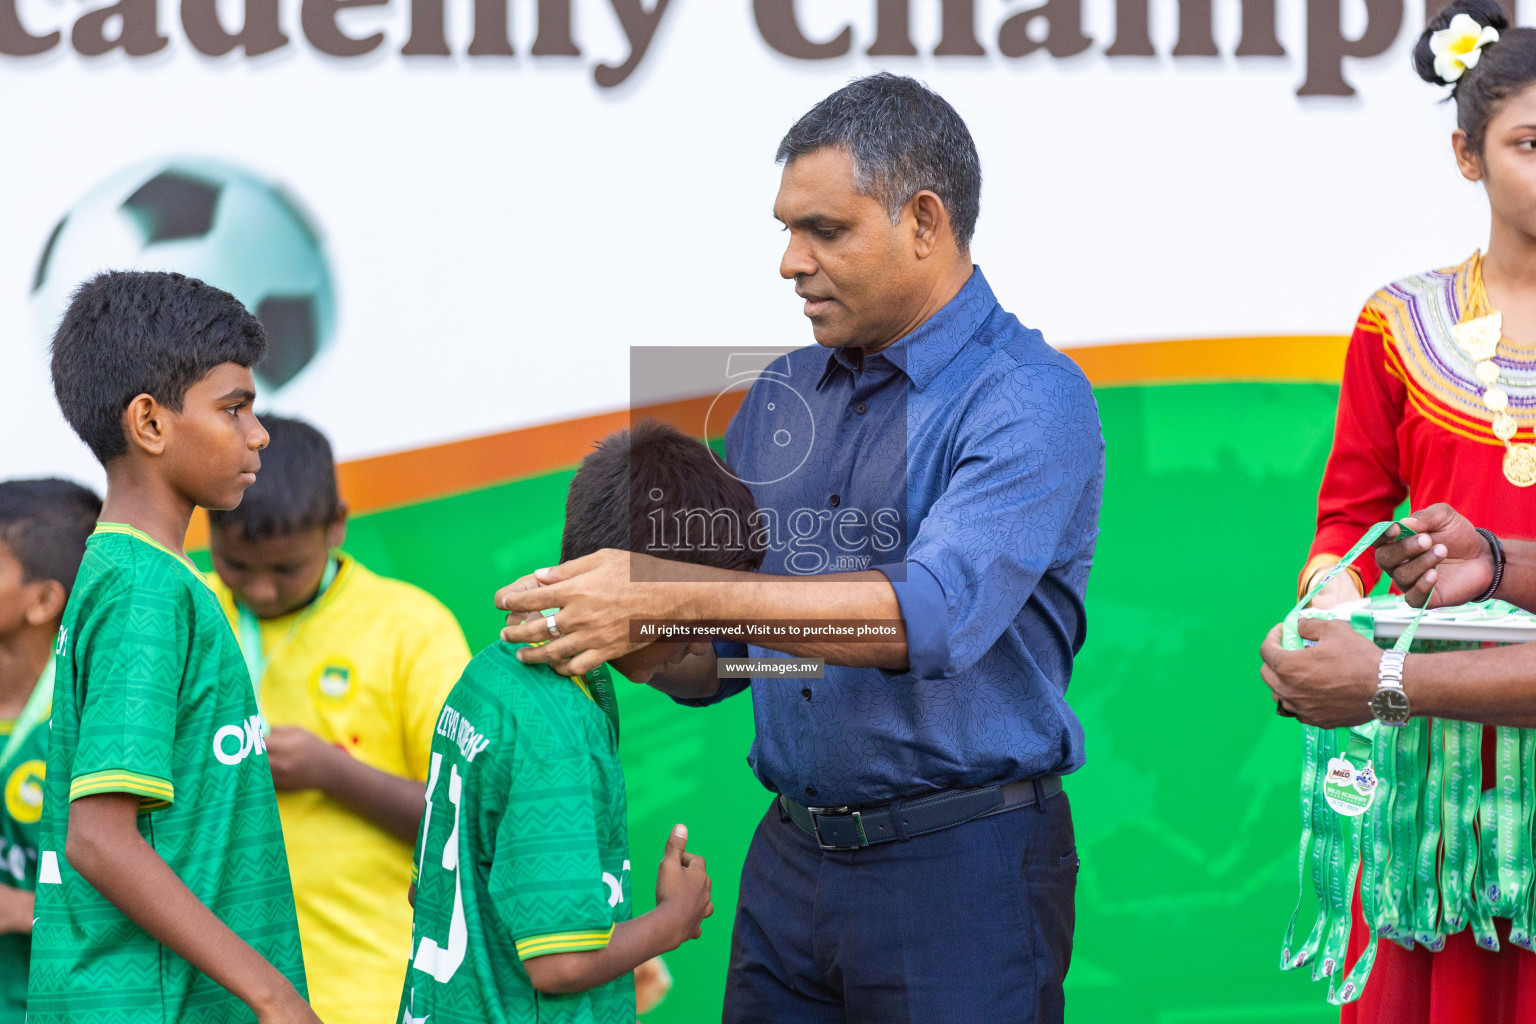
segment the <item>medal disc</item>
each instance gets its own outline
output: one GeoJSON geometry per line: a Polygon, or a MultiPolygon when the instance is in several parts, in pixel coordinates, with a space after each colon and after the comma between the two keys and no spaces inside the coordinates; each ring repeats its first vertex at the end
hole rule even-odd
{"type": "Polygon", "coordinates": [[[1506,412],[1501,412],[1493,417],[1491,426],[1494,436],[1503,441],[1508,441],[1515,436],[1518,429],[1517,421],[1506,412]]]}
{"type": "Polygon", "coordinates": [[[1349,817],[1355,817],[1365,814],[1373,803],[1378,780],[1371,764],[1358,769],[1345,757],[1335,757],[1329,761],[1324,781],[1323,792],[1325,800],[1334,811],[1349,817]]]}
{"type": "Polygon", "coordinates": [[[1529,487],[1536,483],[1536,445],[1526,444],[1513,444],[1508,446],[1503,462],[1503,472],[1509,482],[1518,487],[1529,487]]]}

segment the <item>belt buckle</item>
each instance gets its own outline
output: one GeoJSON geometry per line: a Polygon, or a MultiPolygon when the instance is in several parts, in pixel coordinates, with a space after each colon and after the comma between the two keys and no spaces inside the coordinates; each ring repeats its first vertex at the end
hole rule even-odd
{"type": "Polygon", "coordinates": [[[827,851],[843,851],[859,849],[868,844],[863,827],[860,812],[850,810],[849,805],[820,807],[808,806],[806,811],[810,812],[814,835],[820,849],[827,851]],[[819,816],[833,814],[846,815],[852,818],[862,843],[851,845],[828,844],[821,836],[819,816]]]}

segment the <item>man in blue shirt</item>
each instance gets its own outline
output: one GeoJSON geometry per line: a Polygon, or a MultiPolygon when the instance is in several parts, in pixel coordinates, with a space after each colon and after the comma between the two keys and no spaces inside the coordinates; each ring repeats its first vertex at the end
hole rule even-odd
{"type": "MultiPolygon", "coordinates": [[[[718,701],[750,687],[757,725],[749,763],[776,798],[755,834],[743,872],[726,999],[726,1022],[1062,1021],[1077,864],[1070,812],[1059,778],[1083,764],[1083,732],[1064,695],[1086,631],[1084,601],[1103,484],[1103,444],[1092,391],[1078,368],[1001,308],[968,250],[979,207],[980,162],[966,125],[948,103],[913,80],[883,73],[858,80],[819,103],[793,127],[778,149],[784,170],[774,212],[789,234],[780,274],[794,282],[818,344],[767,363],[725,433],[730,470],[750,484],[760,511],[740,541],[765,548],[764,575],[676,569],[653,556],[605,551],[535,574],[500,591],[509,641],[555,640],[523,655],[576,673],[638,647],[631,620],[895,624],[892,637],[778,636],[706,646],[655,684],[687,704],[718,701]],[[719,657],[825,658],[825,678],[719,679],[719,657]],[[524,622],[524,614],[553,606],[556,616],[524,622]]],[[[649,550],[667,554],[665,530],[649,550]]]]}

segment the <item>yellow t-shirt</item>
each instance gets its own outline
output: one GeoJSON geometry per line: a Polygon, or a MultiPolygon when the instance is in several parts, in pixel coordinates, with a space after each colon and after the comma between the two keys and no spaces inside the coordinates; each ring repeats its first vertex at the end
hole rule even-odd
{"type": "MultiPolygon", "coordinates": [[[[338,574],[324,594],[308,608],[260,624],[263,653],[269,663],[258,691],[260,708],[271,726],[297,725],[339,746],[373,768],[424,782],[428,774],[432,734],[441,706],[471,657],[461,627],[439,601],[410,584],[380,577],[343,554],[338,574]]],[[[330,1024],[387,1024],[394,1019],[410,953],[412,914],[407,898],[412,868],[412,845],[387,834],[317,790],[277,794],[311,999],[318,1016],[330,1024]]],[[[214,587],[233,627],[238,617],[229,589],[215,579],[214,587]]]]}

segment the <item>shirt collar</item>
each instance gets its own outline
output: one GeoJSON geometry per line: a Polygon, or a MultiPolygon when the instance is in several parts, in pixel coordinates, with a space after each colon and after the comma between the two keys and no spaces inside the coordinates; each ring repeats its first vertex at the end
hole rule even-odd
{"type": "Polygon", "coordinates": [[[920,392],[947,366],[991,314],[998,303],[979,266],[973,266],[973,274],[955,297],[913,332],[872,357],[863,357],[862,353],[834,349],[830,354],[818,390],[841,368],[853,373],[870,359],[884,358],[905,373],[920,392]]]}

